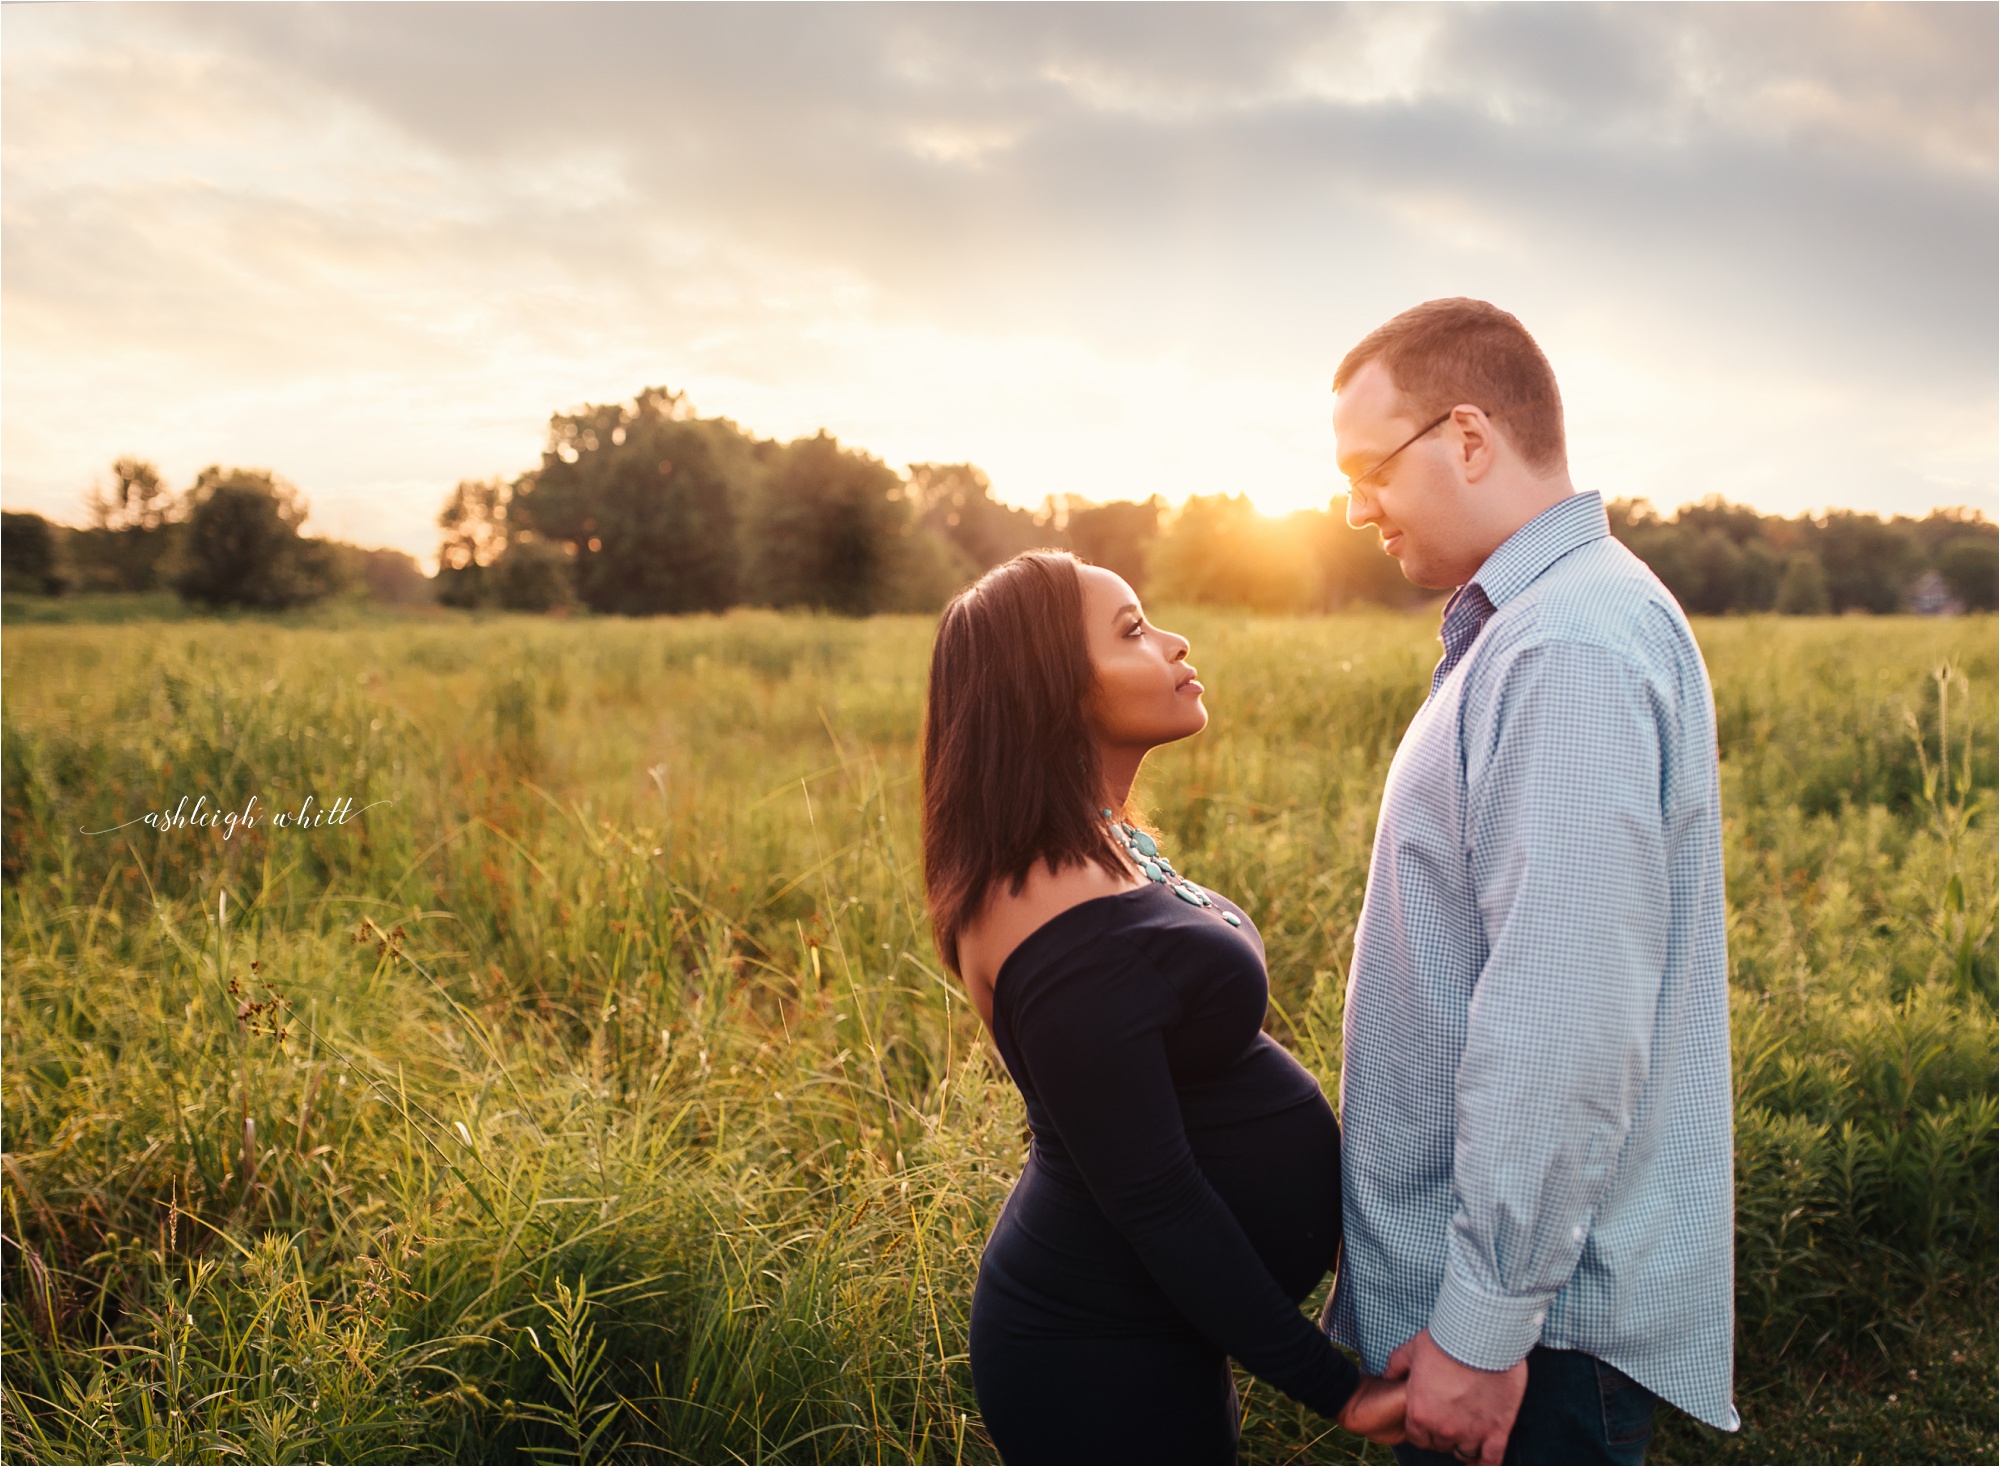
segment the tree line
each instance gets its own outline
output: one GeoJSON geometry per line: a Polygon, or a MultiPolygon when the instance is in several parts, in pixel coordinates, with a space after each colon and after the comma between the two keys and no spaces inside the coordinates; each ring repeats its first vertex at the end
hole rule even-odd
{"type": "MultiPolygon", "coordinates": [[[[995,501],[988,478],[972,464],[913,464],[905,476],[823,434],[786,443],[757,439],[727,419],[697,417],[681,394],[655,387],[626,402],[555,416],[540,467],[511,480],[464,481],[441,516],[440,597],[446,604],[544,611],[569,604],[614,614],[660,614],[750,605],[814,607],[844,613],[935,609],[956,588],[1023,549],[1059,545],[1116,571],[1158,599],[1289,612],[1333,611],[1358,603],[1405,607],[1427,599],[1380,550],[1375,532],[1349,528],[1338,506],[1274,517],[1260,513],[1246,495],[1195,496],[1170,515],[1159,499],[1097,503],[1066,496],[1030,510],[995,501]]],[[[1995,526],[1973,511],[1939,511],[1922,520],[1841,512],[1786,520],[1711,498],[1663,519],[1641,500],[1610,505],[1613,529],[1694,613],[1993,610],[2000,575],[1995,526]]]]}
{"type": "MultiPolygon", "coordinates": [[[[111,487],[87,494],[88,527],[73,530],[32,515],[7,513],[0,536],[7,590],[172,590],[194,603],[283,609],[346,593],[394,603],[637,616],[712,611],[743,605],[817,609],[845,615],[934,610],[960,586],[1022,550],[1057,545],[1116,571],[1153,599],[1281,612],[1335,611],[1356,604],[1408,607],[1432,596],[1408,585],[1371,531],[1348,528],[1340,506],[1267,517],[1244,495],[1195,496],[1171,513],[1159,499],[1100,502],[1053,495],[1033,510],[996,501],[988,477],[972,464],[915,463],[903,474],[822,432],[787,442],[757,438],[727,418],[697,416],[683,394],[660,387],[621,402],[554,414],[539,465],[511,479],[462,480],[442,506],[438,574],[426,581],[410,556],[303,536],[304,504],[295,487],[268,470],[210,467],[181,495],[169,491],[152,465],[128,457],[114,464],[111,487]]],[[[1973,510],[1938,511],[1921,520],[1847,512],[1782,519],[1711,497],[1664,518],[1642,500],[1611,504],[1612,529],[1694,614],[1993,610],[2000,581],[2000,530],[1973,510]]]]}
{"type": "Polygon", "coordinates": [[[1994,610],[2000,578],[2000,531],[1976,511],[1937,510],[1920,520],[1898,515],[1888,520],[1847,510],[1788,519],[1759,513],[1712,496],[1663,520],[1643,499],[1611,504],[1612,532],[1648,564],[1691,614],[1771,611],[1794,614],[1926,612],[1994,610]]]}
{"type": "Polygon", "coordinates": [[[344,592],[391,604],[418,604],[430,599],[430,585],[412,556],[392,549],[370,549],[299,533],[308,508],[297,487],[268,470],[210,466],[182,493],[169,489],[152,463],[128,456],[113,463],[109,488],[94,484],[84,495],[87,525],[79,529],[50,522],[40,514],[8,512],[0,516],[0,583],[8,592],[53,595],[79,592],[132,593],[171,591],[195,605],[280,610],[310,604],[344,592]]]}
{"type": "Polygon", "coordinates": [[[1164,507],[1158,500],[1096,504],[1071,497],[1030,510],[998,503],[986,475],[970,464],[916,463],[904,474],[824,433],[785,442],[757,438],[726,418],[697,416],[680,393],[652,387],[626,402],[555,415],[540,466],[513,479],[464,481],[454,489],[440,517],[439,599],[447,605],[537,611],[576,605],[598,613],[638,615],[715,611],[738,605],[814,608],[844,614],[936,610],[959,586],[1023,549],[1065,545],[1140,582],[1164,507]]]}

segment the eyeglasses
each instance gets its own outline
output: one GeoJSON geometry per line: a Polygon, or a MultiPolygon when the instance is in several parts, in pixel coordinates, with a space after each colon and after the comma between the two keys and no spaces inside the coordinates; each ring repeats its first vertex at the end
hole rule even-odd
{"type": "Polygon", "coordinates": [[[1454,406],[1408,438],[1363,474],[1349,478],[1350,491],[1359,490],[1362,484],[1371,479],[1407,448],[1450,419],[1458,409],[1454,406]]]}

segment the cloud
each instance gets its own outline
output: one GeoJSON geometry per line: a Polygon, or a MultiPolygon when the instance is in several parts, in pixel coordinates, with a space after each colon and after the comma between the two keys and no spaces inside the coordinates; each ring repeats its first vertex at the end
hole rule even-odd
{"type": "MultiPolygon", "coordinates": [[[[1009,496],[1249,488],[1271,504],[1320,500],[1333,489],[1323,386],[1344,346],[1398,308],[1436,294],[1483,294],[1523,316],[1563,371],[1579,464],[1668,504],[1715,487],[1772,505],[1994,503],[1996,14],[1990,6],[238,6],[8,9],[4,15],[5,488],[9,501],[64,507],[111,452],[273,460],[332,506],[530,465],[548,411],[667,380],[768,434],[831,428],[892,458],[975,457],[1009,496]]],[[[435,503],[398,512],[406,541],[427,541],[435,503]]]]}

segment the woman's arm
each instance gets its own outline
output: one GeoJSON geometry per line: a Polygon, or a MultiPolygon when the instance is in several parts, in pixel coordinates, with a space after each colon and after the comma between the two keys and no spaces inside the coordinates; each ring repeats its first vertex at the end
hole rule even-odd
{"type": "Polygon", "coordinates": [[[1331,1419],[1339,1419],[1361,1379],[1356,1369],[1303,1314],[1272,1277],[1234,1215],[1200,1170],[1188,1142],[1167,1061],[1163,1030],[1178,1014],[1173,985],[1128,944],[1102,939],[1081,946],[1010,1001],[1009,1025],[1033,1084],[1102,1210],[1126,1237],[1167,1297],[1205,1336],[1261,1378],[1331,1419]]]}

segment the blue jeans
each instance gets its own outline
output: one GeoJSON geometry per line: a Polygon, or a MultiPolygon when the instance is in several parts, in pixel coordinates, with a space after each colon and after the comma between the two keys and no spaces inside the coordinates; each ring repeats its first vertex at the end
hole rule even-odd
{"type": "MultiPolygon", "coordinates": [[[[1506,1464],[1641,1464],[1653,1433],[1656,1398],[1653,1393],[1608,1364],[1585,1353],[1536,1347],[1528,1354],[1528,1383],[1503,1459],[1506,1464]]],[[[1395,1448],[1396,1461],[1407,1464],[1456,1464],[1456,1458],[1406,1445],[1395,1448]]]]}

